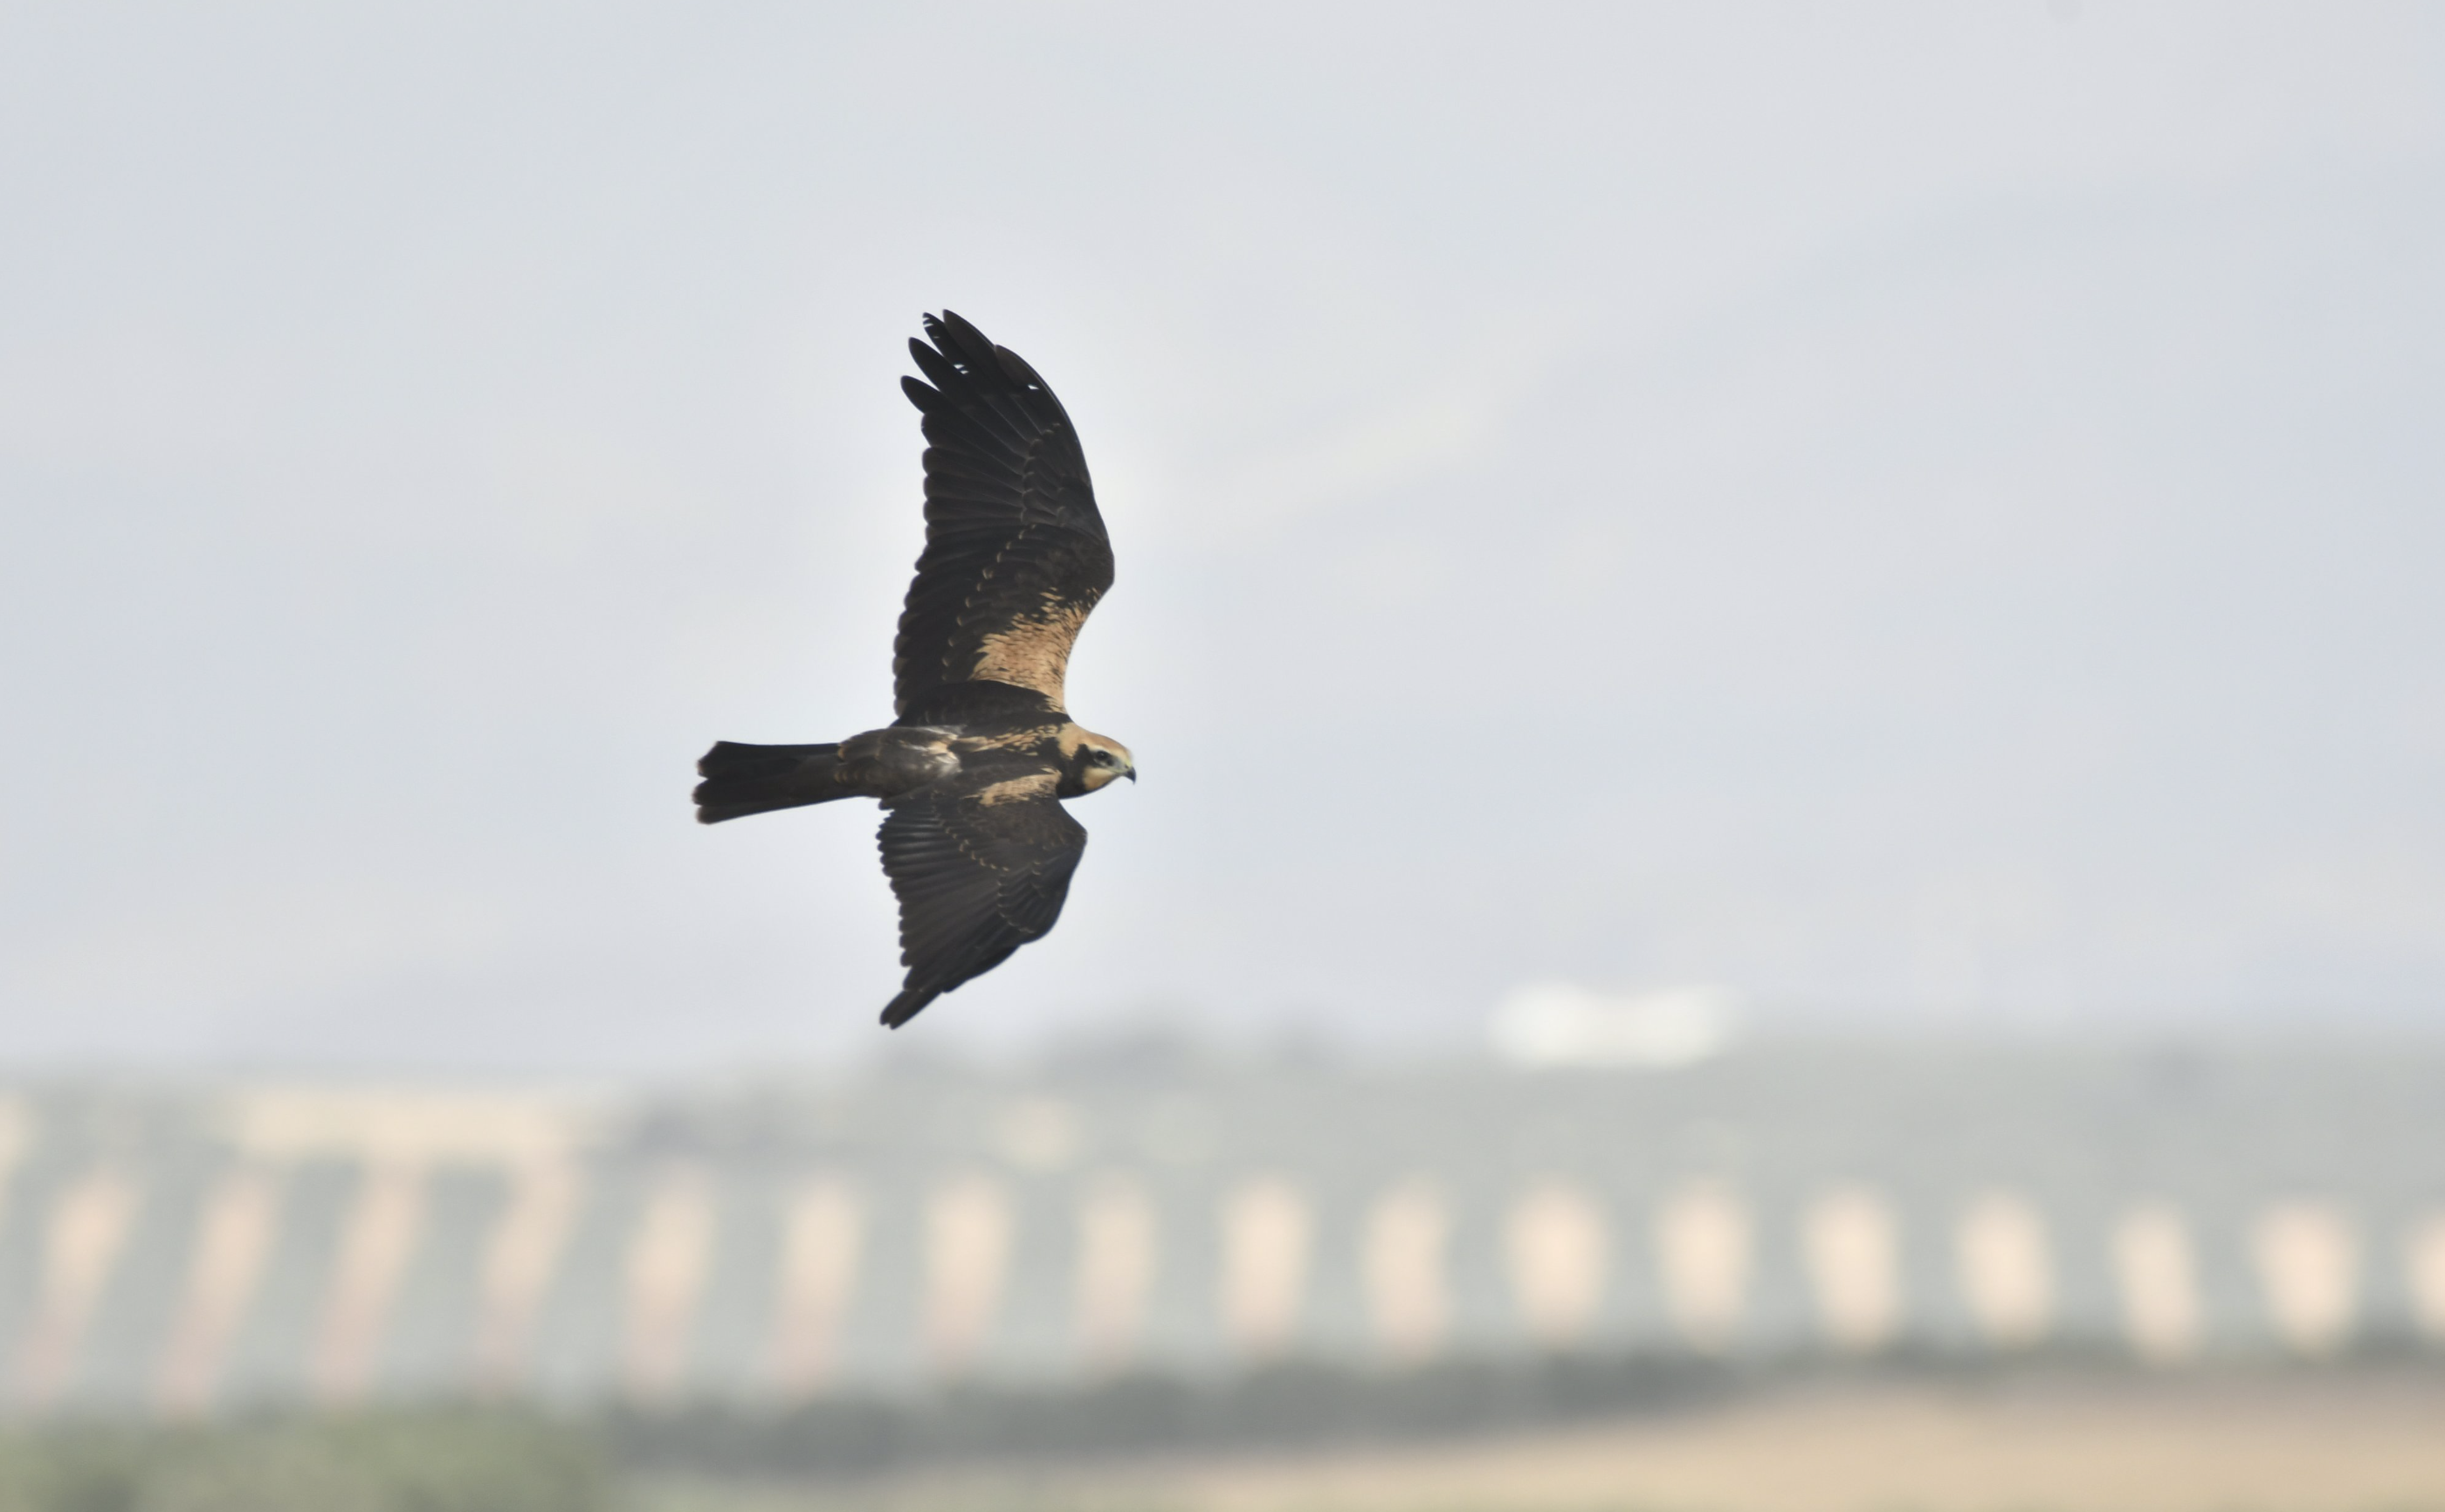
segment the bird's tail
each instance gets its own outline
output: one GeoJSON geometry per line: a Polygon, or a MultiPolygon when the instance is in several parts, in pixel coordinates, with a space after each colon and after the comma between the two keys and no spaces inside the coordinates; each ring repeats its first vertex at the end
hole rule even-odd
{"type": "Polygon", "coordinates": [[[838,771],[838,744],[760,745],[723,741],[716,743],[697,764],[703,780],[693,792],[700,823],[712,824],[751,814],[860,795],[856,788],[843,781],[838,771]]]}

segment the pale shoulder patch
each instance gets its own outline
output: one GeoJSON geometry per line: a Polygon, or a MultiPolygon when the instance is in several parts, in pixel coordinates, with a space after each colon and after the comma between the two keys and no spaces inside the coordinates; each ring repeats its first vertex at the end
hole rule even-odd
{"type": "Polygon", "coordinates": [[[1046,772],[1008,779],[989,785],[979,792],[978,800],[982,806],[996,806],[1006,803],[1050,797],[1055,794],[1058,781],[1057,774],[1046,772]]]}
{"type": "Polygon", "coordinates": [[[1040,745],[1060,727],[1047,725],[988,736],[958,737],[954,749],[968,752],[1001,750],[1033,750],[1040,745]]]}
{"type": "Polygon", "coordinates": [[[1067,660],[1091,608],[1049,594],[1038,612],[1016,620],[1008,628],[983,636],[969,679],[999,681],[1041,693],[1058,706],[1063,702],[1067,660]]]}

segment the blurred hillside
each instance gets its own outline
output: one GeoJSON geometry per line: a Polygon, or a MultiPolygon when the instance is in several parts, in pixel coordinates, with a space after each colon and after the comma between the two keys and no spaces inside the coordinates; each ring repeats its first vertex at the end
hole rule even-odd
{"type": "Polygon", "coordinates": [[[2132,1051],[1762,1044],[1672,1069],[1529,1071],[1461,1062],[1399,1069],[1204,1057],[1140,1046],[999,1072],[914,1063],[833,1081],[623,1092],[336,1083],[21,1086],[0,1108],[0,1361],[18,1414],[170,1413],[478,1397],[664,1413],[725,1405],[787,1411],[838,1399],[915,1400],[951,1390],[1055,1393],[1130,1377],[1213,1384],[1297,1369],[1397,1377],[1480,1370],[1505,1380],[1558,1361],[1635,1396],[1664,1372],[1821,1359],[2119,1357],[2161,1366],[2427,1351],[2445,1335],[2445,1053],[2413,1046],[2132,1051]]]}

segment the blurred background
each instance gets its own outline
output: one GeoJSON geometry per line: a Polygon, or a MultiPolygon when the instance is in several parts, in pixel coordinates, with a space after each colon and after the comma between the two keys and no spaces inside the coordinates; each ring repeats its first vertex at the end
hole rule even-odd
{"type": "Polygon", "coordinates": [[[373,1505],[429,1470],[472,1505],[1787,1506],[2445,1505],[2445,10],[2410,5],[1998,3],[1968,7],[6,7],[0,27],[0,1507],[87,1494],[373,1505]],[[1060,930],[891,1036],[872,1024],[898,974],[868,811],[833,807],[700,831],[684,798],[709,741],[834,738],[887,719],[891,626],[921,536],[915,418],[895,386],[920,311],[949,307],[1038,365],[1082,429],[1121,570],[1072,663],[1073,711],[1133,747],[1147,780],[1078,810],[1095,837],[1060,930]]]}

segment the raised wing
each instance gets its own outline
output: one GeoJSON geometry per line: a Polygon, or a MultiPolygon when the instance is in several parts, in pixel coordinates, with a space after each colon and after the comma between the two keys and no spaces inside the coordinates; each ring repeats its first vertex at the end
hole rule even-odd
{"type": "Polygon", "coordinates": [[[924,416],[926,539],[900,622],[894,655],[895,700],[900,722],[958,722],[965,707],[981,700],[1008,708],[1008,695],[968,684],[999,683],[1040,696],[1043,713],[1062,709],[1067,661],[1081,625],[1114,579],[1112,555],[1077,437],[1056,397],[1028,364],[947,310],[924,322],[932,345],[911,341],[911,351],[926,382],[904,378],[904,389],[924,416]]]}
{"type": "Polygon", "coordinates": [[[878,836],[884,866],[900,905],[904,989],[884,1011],[882,1022],[896,1029],[941,995],[999,965],[1022,944],[1045,935],[1057,920],[1088,834],[1054,795],[1057,776],[1048,771],[992,779],[988,776],[950,778],[892,801],[878,836]]]}

